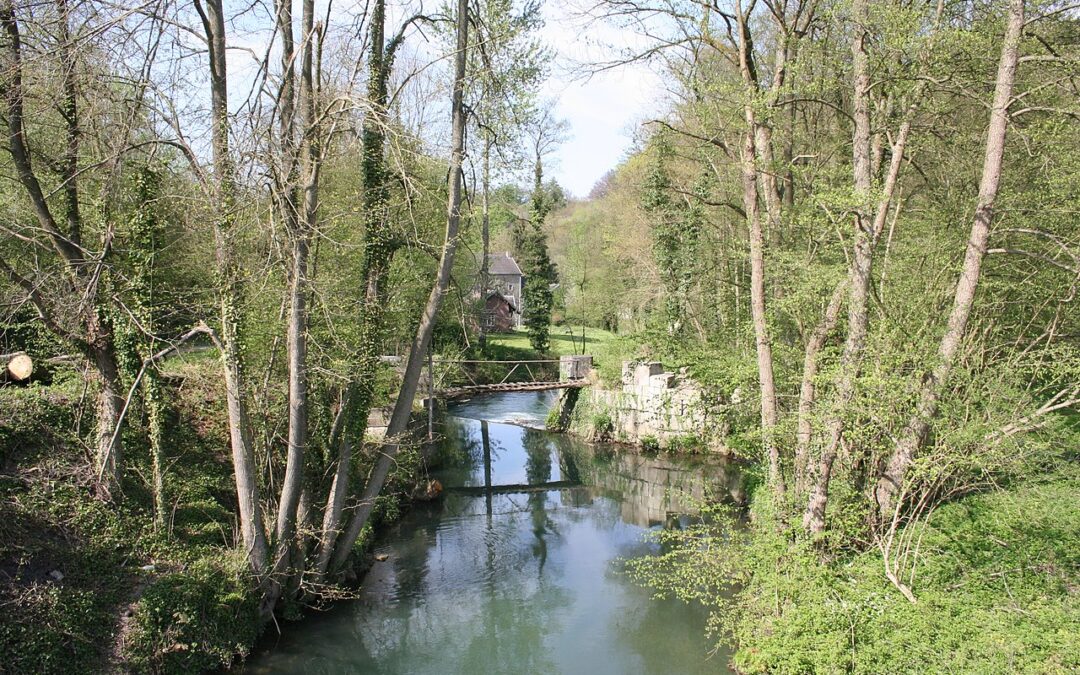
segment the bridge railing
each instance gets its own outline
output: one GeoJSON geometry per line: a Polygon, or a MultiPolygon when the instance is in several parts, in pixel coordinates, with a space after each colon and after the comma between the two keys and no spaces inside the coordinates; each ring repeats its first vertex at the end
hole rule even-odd
{"type": "MultiPolygon", "coordinates": [[[[587,377],[592,365],[592,357],[588,355],[568,355],[553,359],[532,359],[498,360],[443,358],[435,358],[425,361],[420,391],[438,390],[485,385],[570,381],[581,380],[587,377]],[[434,384],[430,379],[433,370],[434,384]]],[[[384,362],[393,364],[397,367],[402,367],[402,358],[394,356],[380,357],[384,362]]]]}
{"type": "Polygon", "coordinates": [[[433,360],[436,378],[436,387],[441,388],[487,384],[516,383],[554,381],[559,380],[560,359],[534,359],[507,361],[468,359],[441,359],[437,358],[433,360]]]}

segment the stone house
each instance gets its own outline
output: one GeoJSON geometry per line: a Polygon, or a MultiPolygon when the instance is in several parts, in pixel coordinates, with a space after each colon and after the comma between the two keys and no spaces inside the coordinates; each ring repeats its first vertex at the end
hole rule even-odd
{"type": "Polygon", "coordinates": [[[483,291],[485,302],[482,319],[487,330],[510,330],[522,325],[524,275],[514,258],[507,252],[488,254],[488,288],[483,291]]]}
{"type": "Polygon", "coordinates": [[[485,302],[483,312],[484,328],[489,332],[511,332],[520,322],[520,314],[512,300],[498,291],[490,291],[485,302]]]}

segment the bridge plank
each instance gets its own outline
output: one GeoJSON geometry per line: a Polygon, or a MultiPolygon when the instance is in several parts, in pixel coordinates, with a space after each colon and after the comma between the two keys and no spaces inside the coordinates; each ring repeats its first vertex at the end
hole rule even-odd
{"type": "Polygon", "coordinates": [[[542,382],[497,383],[480,385],[473,385],[444,389],[438,392],[438,395],[444,398],[455,398],[469,395],[493,392],[538,391],[573,388],[581,388],[589,385],[586,380],[571,380],[569,381],[542,382]]]}

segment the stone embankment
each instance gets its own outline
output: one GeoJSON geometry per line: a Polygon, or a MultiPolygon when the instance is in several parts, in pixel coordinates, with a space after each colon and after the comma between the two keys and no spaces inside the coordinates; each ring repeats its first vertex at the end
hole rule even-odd
{"type": "Polygon", "coordinates": [[[624,362],[621,387],[616,390],[602,388],[594,378],[594,386],[561,395],[558,416],[552,416],[552,425],[594,440],[607,440],[637,445],[650,449],[725,451],[724,441],[728,430],[721,409],[707,404],[701,387],[684,372],[667,372],[660,362],[624,362]]]}

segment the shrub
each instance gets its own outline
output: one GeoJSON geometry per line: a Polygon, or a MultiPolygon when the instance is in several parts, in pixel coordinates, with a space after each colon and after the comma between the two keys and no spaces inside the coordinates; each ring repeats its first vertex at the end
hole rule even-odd
{"type": "Polygon", "coordinates": [[[653,435],[647,435],[639,438],[639,443],[642,450],[648,453],[657,453],[660,449],[660,443],[657,437],[653,435]]]}
{"type": "Polygon", "coordinates": [[[132,630],[125,645],[125,652],[132,665],[141,672],[164,673],[185,673],[205,671],[231,665],[236,655],[247,655],[258,634],[258,602],[243,565],[230,559],[216,560],[205,559],[192,564],[184,571],[165,575],[154,581],[144,592],[135,609],[132,630]]]}
{"type": "Polygon", "coordinates": [[[593,413],[591,418],[592,436],[598,440],[606,440],[610,439],[614,430],[614,423],[610,415],[607,411],[601,410],[593,413]]]}

